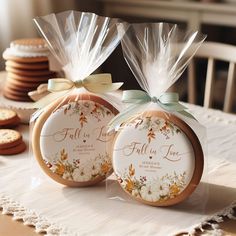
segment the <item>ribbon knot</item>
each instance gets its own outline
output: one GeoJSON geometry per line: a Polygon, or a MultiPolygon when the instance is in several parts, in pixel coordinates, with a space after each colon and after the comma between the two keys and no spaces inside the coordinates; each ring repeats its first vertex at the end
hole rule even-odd
{"type": "Polygon", "coordinates": [[[87,91],[94,93],[104,93],[114,91],[119,89],[123,84],[124,83],[112,83],[112,81],[111,74],[94,74],[89,76],[82,80],[73,81],[65,78],[57,78],[49,79],[48,81],[47,90],[52,93],[50,93],[35,103],[34,103],[32,107],[35,108],[40,108],[44,107],[49,104],[56,99],[65,95],[70,92],[73,88],[80,88],[84,87],[87,91]]]}
{"type": "Polygon", "coordinates": [[[155,103],[159,102],[158,101],[157,96],[156,98],[155,96],[151,98],[151,101],[155,103]]]}
{"type": "Polygon", "coordinates": [[[185,112],[186,107],[179,103],[179,97],[177,93],[164,93],[158,98],[155,96],[152,97],[147,93],[143,91],[139,90],[127,90],[129,91],[124,91],[123,94],[122,101],[126,103],[131,103],[134,105],[129,107],[125,110],[118,114],[109,124],[109,130],[107,131],[111,131],[114,127],[115,128],[124,122],[129,118],[136,114],[140,111],[140,105],[147,104],[145,103],[152,102],[157,103],[162,109],[168,112],[176,112],[180,113],[180,114],[190,118],[195,119],[191,114],[186,111],[185,112]]]}
{"type": "Polygon", "coordinates": [[[97,93],[104,93],[114,91],[120,88],[123,84],[124,83],[112,83],[111,74],[94,74],[89,76],[82,80],[73,81],[65,78],[54,78],[49,80],[48,83],[48,91],[53,92],[68,90],[75,88],[79,88],[83,87],[90,92],[97,93]]]}
{"type": "Polygon", "coordinates": [[[76,81],[74,82],[74,86],[77,88],[79,88],[83,87],[83,81],[81,80],[76,81]]]}

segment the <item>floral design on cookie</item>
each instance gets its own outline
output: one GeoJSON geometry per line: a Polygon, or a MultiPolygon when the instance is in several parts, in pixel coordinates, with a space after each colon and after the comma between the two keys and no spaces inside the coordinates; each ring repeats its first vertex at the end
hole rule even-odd
{"type": "Polygon", "coordinates": [[[89,159],[91,160],[86,163],[87,164],[82,164],[80,163],[80,159],[75,159],[71,162],[69,157],[68,154],[64,148],[60,151],[59,155],[56,154],[52,162],[45,160],[46,165],[50,168],[50,170],[58,175],[63,178],[69,180],[82,182],[85,181],[90,181],[98,177],[99,176],[103,177],[111,171],[112,165],[110,157],[107,152],[103,155],[100,154],[94,158],[94,160],[89,159]]]}
{"type": "Polygon", "coordinates": [[[78,115],[80,116],[79,120],[82,126],[85,124],[83,123],[87,123],[87,116],[93,116],[98,122],[102,120],[100,119],[107,117],[105,116],[110,116],[112,115],[111,111],[106,108],[102,105],[97,103],[92,103],[85,101],[83,102],[72,102],[65,108],[64,109],[64,114],[67,115],[69,110],[71,112],[70,115],[71,116],[80,114],[78,115]]]}
{"type": "Polygon", "coordinates": [[[75,183],[95,182],[99,180],[104,179],[107,174],[111,173],[112,167],[111,158],[106,149],[107,144],[113,140],[114,135],[108,135],[106,132],[106,126],[111,119],[115,116],[112,109],[107,107],[103,104],[90,100],[74,100],[55,108],[44,124],[40,136],[40,146],[42,154],[42,158],[48,169],[59,178],[75,183]]]}
{"type": "Polygon", "coordinates": [[[172,136],[176,134],[181,133],[181,130],[174,124],[166,119],[158,117],[146,116],[144,117],[140,117],[133,119],[128,123],[124,125],[127,126],[133,126],[136,128],[134,129],[143,130],[147,130],[147,136],[149,144],[152,140],[154,140],[155,139],[157,131],[158,132],[166,137],[166,139],[170,139],[170,136],[172,136]]]}
{"type": "Polygon", "coordinates": [[[127,193],[137,200],[146,204],[157,206],[164,206],[173,205],[182,201],[195,189],[200,180],[203,169],[203,153],[198,138],[187,124],[176,116],[162,111],[154,111],[150,110],[137,115],[122,123],[115,136],[112,155],[112,159],[114,172],[117,177],[118,181],[122,188],[127,193]]]}
{"type": "Polygon", "coordinates": [[[131,164],[126,172],[120,176],[117,175],[118,180],[122,187],[128,192],[135,197],[141,198],[141,199],[152,202],[160,201],[165,201],[175,197],[183,191],[186,185],[186,178],[185,180],[186,173],[185,171],[180,174],[174,172],[171,174],[166,174],[160,178],[156,178],[148,181],[146,176],[141,176],[138,179],[135,175],[135,169],[132,164],[131,164]]]}

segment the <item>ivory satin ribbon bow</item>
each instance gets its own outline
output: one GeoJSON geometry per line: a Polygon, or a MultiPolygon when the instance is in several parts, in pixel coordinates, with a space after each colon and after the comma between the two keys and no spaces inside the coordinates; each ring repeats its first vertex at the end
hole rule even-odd
{"type": "Polygon", "coordinates": [[[124,83],[112,83],[112,81],[111,74],[94,74],[89,76],[82,80],[75,81],[75,82],[68,79],[63,78],[59,78],[51,79],[48,82],[48,91],[52,92],[56,92],[65,90],[69,90],[73,88],[79,88],[83,87],[90,92],[97,93],[104,93],[114,91],[120,88],[123,84],[124,83]]]}
{"type": "Polygon", "coordinates": [[[140,105],[142,105],[151,102],[157,103],[162,109],[168,112],[176,112],[180,113],[180,114],[190,118],[195,119],[191,114],[186,111],[186,107],[179,103],[179,95],[176,93],[163,93],[159,98],[155,97],[152,97],[147,93],[143,91],[139,90],[127,90],[129,91],[124,91],[123,94],[122,101],[125,103],[132,103],[132,105],[125,110],[120,113],[114,118],[110,121],[109,125],[109,131],[110,131],[115,128],[121,124],[129,118],[138,113],[140,109],[140,105]]]}
{"type": "Polygon", "coordinates": [[[111,74],[94,74],[89,76],[82,80],[74,81],[64,78],[57,78],[49,79],[48,82],[47,90],[51,92],[51,93],[42,98],[38,101],[34,103],[33,107],[36,108],[40,108],[44,107],[56,99],[65,95],[75,88],[80,88],[84,87],[87,91],[94,93],[105,93],[114,91],[119,89],[119,88],[124,84],[119,82],[117,83],[112,83],[112,81],[111,74]]]}

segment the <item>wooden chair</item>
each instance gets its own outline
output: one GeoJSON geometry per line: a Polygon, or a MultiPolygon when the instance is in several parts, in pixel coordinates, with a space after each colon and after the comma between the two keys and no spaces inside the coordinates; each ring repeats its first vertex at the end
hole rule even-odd
{"type": "MultiPolygon", "coordinates": [[[[206,78],[205,90],[204,99],[204,107],[211,108],[214,89],[214,66],[216,60],[229,62],[228,73],[223,109],[224,112],[230,112],[232,108],[232,105],[234,93],[235,72],[236,54],[236,46],[213,42],[204,42],[197,52],[194,57],[199,58],[204,58],[208,59],[206,78]]],[[[188,102],[191,103],[196,104],[196,76],[194,62],[192,59],[188,69],[188,102]]]]}

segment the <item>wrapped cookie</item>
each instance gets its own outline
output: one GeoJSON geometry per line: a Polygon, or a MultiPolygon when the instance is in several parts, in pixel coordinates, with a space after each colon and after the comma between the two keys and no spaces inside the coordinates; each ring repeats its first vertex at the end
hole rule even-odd
{"type": "Polygon", "coordinates": [[[59,183],[69,186],[86,186],[95,184],[105,179],[105,176],[112,172],[111,160],[109,154],[106,150],[106,145],[112,142],[113,136],[107,135],[106,128],[108,123],[119,111],[119,98],[113,92],[121,87],[122,83],[112,83],[111,74],[91,74],[104,62],[117,46],[121,37],[118,33],[116,24],[118,20],[100,16],[90,13],[71,11],[68,11],[57,14],[53,14],[33,19],[48,44],[52,53],[61,65],[65,74],[65,78],[58,78],[50,79],[48,83],[48,89],[51,93],[37,101],[35,105],[42,108],[34,114],[31,121],[32,125],[32,147],[34,155],[40,166],[47,175],[59,183]]]}
{"type": "Polygon", "coordinates": [[[128,103],[128,108],[116,116],[110,123],[109,133],[116,133],[112,144],[113,148],[111,152],[113,167],[116,178],[121,188],[118,189],[112,180],[107,179],[107,190],[111,198],[123,198],[125,193],[133,199],[149,205],[158,206],[167,206],[179,203],[185,199],[195,190],[199,183],[203,172],[204,162],[203,149],[201,144],[204,140],[204,129],[179,101],[178,93],[170,93],[166,90],[177,81],[200,45],[206,37],[196,32],[183,32],[175,25],[162,23],[136,24],[131,25],[121,41],[124,57],[131,70],[144,91],[135,90],[123,91],[123,102],[128,103]]]}

